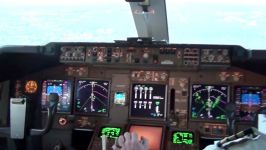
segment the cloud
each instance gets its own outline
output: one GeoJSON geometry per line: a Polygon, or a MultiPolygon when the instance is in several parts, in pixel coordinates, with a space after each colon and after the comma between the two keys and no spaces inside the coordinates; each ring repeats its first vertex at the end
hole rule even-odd
{"type": "Polygon", "coordinates": [[[265,20],[266,16],[266,11],[264,10],[256,10],[251,13],[250,14],[250,18],[254,20],[257,20],[258,22],[262,22],[266,23],[266,18],[265,20]]]}
{"type": "Polygon", "coordinates": [[[252,27],[257,26],[257,22],[256,20],[248,19],[242,17],[232,16],[225,16],[223,19],[224,22],[227,23],[234,24],[238,23],[236,24],[241,24],[252,27]]]}
{"type": "Polygon", "coordinates": [[[247,20],[243,18],[240,16],[228,15],[223,17],[224,22],[231,23],[237,23],[235,22],[241,23],[245,23],[246,21],[247,20]]]}
{"type": "Polygon", "coordinates": [[[113,33],[113,29],[111,28],[100,28],[96,30],[96,33],[99,34],[112,34],[113,33]]]}
{"type": "Polygon", "coordinates": [[[266,17],[266,11],[260,9],[256,10],[257,9],[250,9],[252,10],[247,10],[229,11],[220,11],[216,13],[217,17],[222,23],[231,24],[235,26],[246,27],[264,26],[266,25],[265,19],[266,17]]]}
{"type": "Polygon", "coordinates": [[[257,26],[257,22],[255,21],[250,21],[246,23],[248,24],[246,25],[251,26],[257,26]]]}
{"type": "Polygon", "coordinates": [[[265,24],[266,12],[261,10],[243,10],[239,11],[226,11],[218,12],[217,14],[218,18],[221,18],[222,22],[230,24],[241,24],[252,27],[259,25],[265,24]]]}
{"type": "Polygon", "coordinates": [[[62,41],[71,42],[78,42],[91,41],[89,40],[93,39],[94,35],[90,33],[66,33],[64,34],[63,34],[61,39],[62,41]]]}

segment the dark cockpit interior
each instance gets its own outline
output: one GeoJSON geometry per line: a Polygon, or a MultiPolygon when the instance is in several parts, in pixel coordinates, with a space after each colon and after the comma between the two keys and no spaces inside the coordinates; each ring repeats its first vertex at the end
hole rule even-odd
{"type": "Polygon", "coordinates": [[[61,42],[51,41],[47,44],[35,46],[30,45],[2,46],[0,50],[0,150],[88,150],[95,150],[104,149],[102,142],[103,135],[107,136],[106,149],[111,149],[118,137],[126,132],[136,132],[139,136],[149,139],[149,150],[201,150],[216,140],[220,140],[226,137],[251,127],[259,127],[265,131],[264,125],[258,125],[258,118],[266,120],[264,115],[258,115],[258,111],[265,115],[266,100],[266,50],[247,49],[239,45],[223,44],[182,44],[169,42],[168,26],[165,0],[127,0],[122,2],[129,4],[136,27],[138,35],[120,40],[114,39],[114,42],[61,42]]]}

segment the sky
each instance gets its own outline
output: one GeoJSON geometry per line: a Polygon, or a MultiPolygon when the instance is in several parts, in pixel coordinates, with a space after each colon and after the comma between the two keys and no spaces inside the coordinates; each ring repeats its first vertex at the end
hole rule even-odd
{"type": "MultiPolygon", "coordinates": [[[[112,42],[115,40],[125,40],[129,37],[138,37],[134,23],[129,4],[123,0],[43,0],[0,0],[0,46],[11,45],[44,45],[50,42],[112,42]]],[[[266,16],[266,1],[262,0],[166,0],[169,37],[169,43],[179,44],[225,44],[240,45],[248,49],[262,49],[266,50],[266,16]]]]}

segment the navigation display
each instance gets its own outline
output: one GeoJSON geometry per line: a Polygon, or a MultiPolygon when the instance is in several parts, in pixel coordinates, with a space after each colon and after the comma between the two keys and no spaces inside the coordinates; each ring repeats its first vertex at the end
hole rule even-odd
{"type": "Polygon", "coordinates": [[[136,84],[132,84],[131,98],[130,115],[132,117],[142,118],[157,119],[164,119],[165,117],[165,110],[167,102],[167,92],[166,85],[158,84],[146,84],[134,83],[136,84]]]}
{"type": "Polygon", "coordinates": [[[121,128],[119,127],[112,127],[108,126],[105,126],[101,127],[101,128],[99,132],[99,137],[102,137],[100,136],[105,135],[109,138],[114,138],[114,139],[119,137],[121,133],[121,128]]]}
{"type": "Polygon", "coordinates": [[[109,101],[109,92],[110,82],[105,80],[82,79],[81,79],[78,79],[76,83],[75,95],[74,104],[74,111],[76,114],[91,115],[101,115],[106,116],[108,115],[109,101]]]}
{"type": "Polygon", "coordinates": [[[129,132],[133,132],[137,133],[140,141],[142,136],[143,137],[149,140],[148,145],[149,143],[148,148],[150,150],[160,150],[162,146],[163,138],[163,132],[164,134],[163,128],[162,126],[158,126],[134,125],[130,125],[129,128],[129,132]]]}
{"type": "Polygon", "coordinates": [[[183,131],[173,131],[172,134],[171,139],[172,137],[172,142],[173,144],[182,145],[192,145],[194,142],[194,134],[193,132],[183,131]]]}
{"type": "Polygon", "coordinates": [[[262,100],[266,98],[266,87],[256,86],[236,86],[235,89],[235,98],[237,107],[236,112],[236,114],[237,120],[246,121],[253,121],[255,120],[256,112],[260,107],[261,103],[262,105],[262,100]]]}
{"type": "Polygon", "coordinates": [[[67,80],[44,80],[42,84],[42,90],[41,103],[42,111],[47,111],[47,109],[49,105],[49,97],[50,93],[57,93],[59,97],[59,101],[57,106],[57,112],[62,113],[70,113],[71,111],[71,100],[72,82],[67,80]]]}
{"type": "Polygon", "coordinates": [[[228,86],[224,85],[213,85],[193,84],[191,90],[192,94],[191,99],[191,119],[198,119],[219,120],[225,120],[226,118],[226,114],[225,107],[228,101],[229,96],[228,91],[228,86]]]}

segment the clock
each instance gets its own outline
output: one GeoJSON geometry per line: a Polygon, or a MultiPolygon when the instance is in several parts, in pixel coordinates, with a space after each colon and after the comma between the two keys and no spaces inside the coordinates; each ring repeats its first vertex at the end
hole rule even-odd
{"type": "Polygon", "coordinates": [[[30,80],[26,82],[25,87],[25,92],[28,93],[32,94],[36,92],[38,87],[38,85],[36,81],[30,80]]]}

